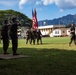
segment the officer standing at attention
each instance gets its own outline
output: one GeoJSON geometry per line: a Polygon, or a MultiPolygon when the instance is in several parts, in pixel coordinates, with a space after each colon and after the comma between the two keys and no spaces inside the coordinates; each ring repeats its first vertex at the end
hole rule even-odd
{"type": "Polygon", "coordinates": [[[9,28],[10,25],[7,19],[6,21],[5,19],[4,24],[1,31],[2,38],[3,42],[3,46],[4,54],[9,54],[7,51],[9,44],[9,34],[8,36],[9,28]]]}
{"type": "Polygon", "coordinates": [[[34,29],[32,27],[31,30],[30,37],[31,35],[30,40],[30,44],[32,44],[32,41],[35,46],[35,36],[34,29]]]}
{"type": "Polygon", "coordinates": [[[30,43],[30,29],[27,29],[26,34],[26,44],[28,44],[28,40],[30,43]]]}
{"type": "Polygon", "coordinates": [[[74,39],[74,43],[76,46],[76,42],[75,33],[75,26],[73,22],[71,25],[70,31],[71,37],[69,44],[70,47],[72,42],[74,39]]]}
{"type": "Polygon", "coordinates": [[[12,24],[10,28],[10,35],[12,42],[12,47],[13,55],[19,55],[17,52],[18,44],[18,40],[17,29],[18,25],[22,25],[17,21],[17,18],[15,16],[12,20],[13,23],[12,24]]]}
{"type": "Polygon", "coordinates": [[[38,28],[37,33],[37,44],[39,44],[39,40],[41,45],[42,43],[42,35],[40,30],[38,28]]]}

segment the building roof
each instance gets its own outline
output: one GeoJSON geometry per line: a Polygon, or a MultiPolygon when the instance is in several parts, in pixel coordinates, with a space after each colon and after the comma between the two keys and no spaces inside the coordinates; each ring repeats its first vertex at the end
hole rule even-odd
{"type": "Polygon", "coordinates": [[[38,29],[44,29],[49,28],[60,27],[65,27],[65,25],[49,25],[45,26],[39,26],[38,29]]]}

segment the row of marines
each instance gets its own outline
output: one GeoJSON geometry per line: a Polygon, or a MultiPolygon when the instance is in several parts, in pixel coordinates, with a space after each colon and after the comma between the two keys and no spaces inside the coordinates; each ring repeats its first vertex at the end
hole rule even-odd
{"type": "Polygon", "coordinates": [[[28,42],[28,40],[31,45],[33,43],[35,46],[37,40],[37,44],[40,44],[38,43],[42,44],[42,35],[40,30],[38,29],[36,30],[32,28],[31,29],[27,29],[26,34],[26,45],[28,42]]]}
{"type": "Polygon", "coordinates": [[[9,42],[10,37],[12,42],[12,47],[13,55],[19,55],[17,52],[18,45],[18,41],[17,30],[18,26],[21,26],[21,24],[17,19],[15,16],[13,19],[12,17],[12,24],[11,21],[10,23],[8,19],[4,20],[3,27],[2,25],[1,33],[3,44],[3,48],[4,54],[10,54],[6,51],[8,50],[9,42]]]}

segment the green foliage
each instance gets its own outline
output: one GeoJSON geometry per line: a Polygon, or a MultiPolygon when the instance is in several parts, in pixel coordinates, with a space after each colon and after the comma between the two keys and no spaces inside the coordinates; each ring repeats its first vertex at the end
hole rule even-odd
{"type": "Polygon", "coordinates": [[[2,24],[5,19],[9,19],[10,21],[13,17],[17,17],[19,21],[20,20],[21,21],[23,26],[31,26],[32,24],[32,20],[22,13],[18,12],[19,11],[9,10],[0,10],[0,25],[2,25],[2,24]]]}

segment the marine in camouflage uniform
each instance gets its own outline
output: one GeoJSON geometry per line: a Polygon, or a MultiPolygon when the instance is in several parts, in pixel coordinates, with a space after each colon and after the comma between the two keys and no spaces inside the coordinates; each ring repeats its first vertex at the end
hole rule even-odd
{"type": "Polygon", "coordinates": [[[31,29],[30,38],[30,43],[31,45],[33,41],[33,44],[35,44],[36,34],[36,33],[34,29],[31,29]]]}
{"type": "Polygon", "coordinates": [[[15,16],[12,20],[13,23],[12,24],[10,28],[10,35],[12,42],[12,47],[13,55],[19,55],[17,52],[18,44],[18,40],[17,29],[19,28],[16,28],[22,24],[19,22],[18,22],[16,17],[15,16]]]}
{"type": "Polygon", "coordinates": [[[39,29],[37,31],[37,44],[39,44],[39,41],[41,45],[42,43],[42,35],[39,29]]]}
{"type": "Polygon", "coordinates": [[[31,33],[29,28],[26,32],[26,44],[27,44],[29,40],[30,43],[30,35],[31,33]]]}
{"type": "Polygon", "coordinates": [[[7,50],[9,45],[9,29],[10,25],[7,19],[6,21],[5,19],[4,24],[1,31],[2,38],[3,42],[3,46],[4,54],[8,54],[7,50]]]}
{"type": "Polygon", "coordinates": [[[76,40],[75,31],[75,27],[73,23],[71,24],[70,33],[71,37],[70,40],[69,45],[70,47],[73,40],[75,45],[76,45],[76,40]]]}

